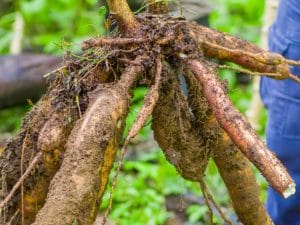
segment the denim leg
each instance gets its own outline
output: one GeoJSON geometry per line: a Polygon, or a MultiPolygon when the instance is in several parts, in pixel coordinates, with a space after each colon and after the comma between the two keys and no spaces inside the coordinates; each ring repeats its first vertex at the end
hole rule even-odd
{"type": "MultiPolygon", "coordinates": [[[[261,82],[260,93],[263,101],[268,111],[268,119],[266,133],[267,146],[274,151],[280,160],[288,170],[290,174],[296,183],[296,194],[286,199],[282,197],[269,187],[268,192],[266,207],[271,217],[276,225],[300,225],[300,134],[300,84],[288,79],[283,81],[279,81],[265,77],[262,77],[261,82]]],[[[276,20],[269,31],[269,50],[280,54],[290,59],[300,60],[300,0],[281,0],[280,3],[276,20]]],[[[291,67],[291,72],[299,77],[300,74],[300,67],[291,67]]]]}

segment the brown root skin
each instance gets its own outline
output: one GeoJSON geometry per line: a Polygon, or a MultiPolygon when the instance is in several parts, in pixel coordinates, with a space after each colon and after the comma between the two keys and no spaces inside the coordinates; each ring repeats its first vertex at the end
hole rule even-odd
{"type": "Polygon", "coordinates": [[[65,132],[66,126],[67,112],[61,112],[63,113],[56,114],[51,117],[44,125],[40,132],[38,137],[37,144],[38,149],[44,152],[50,152],[54,150],[52,149],[60,149],[64,147],[65,132]]]}
{"type": "Polygon", "coordinates": [[[273,65],[268,63],[267,64],[268,56],[272,57],[272,53],[264,54],[265,53],[251,54],[247,54],[242,50],[228,49],[208,42],[204,42],[202,46],[206,56],[215,58],[226,61],[230,61],[235,63],[248,69],[262,73],[275,73],[282,76],[276,78],[280,79],[284,79],[288,77],[290,73],[289,69],[289,65],[285,63],[278,64],[275,59],[273,65]],[[264,58],[266,60],[264,63],[264,58]]]}
{"type": "Polygon", "coordinates": [[[275,53],[271,53],[264,50],[246,41],[240,39],[231,35],[227,34],[202,26],[192,22],[188,24],[190,31],[191,36],[198,42],[200,48],[203,52],[205,56],[219,59],[220,60],[233,62],[252,71],[263,73],[277,74],[277,77],[271,76],[277,79],[284,79],[290,77],[293,79],[295,79],[293,75],[290,74],[289,67],[290,62],[280,55],[275,53]]]}
{"type": "Polygon", "coordinates": [[[157,104],[153,112],[152,128],[154,132],[154,137],[159,144],[168,160],[184,178],[194,181],[198,181],[202,179],[205,169],[206,169],[210,153],[201,137],[197,136],[196,131],[191,124],[192,116],[189,110],[186,99],[181,92],[179,82],[177,77],[174,72],[164,70],[164,73],[168,72],[168,77],[164,76],[162,87],[160,91],[160,96],[157,104]]]}
{"type": "Polygon", "coordinates": [[[117,169],[112,181],[112,186],[110,192],[110,196],[108,206],[105,212],[102,223],[104,225],[106,224],[108,216],[112,208],[112,200],[113,202],[112,195],[114,190],[116,186],[117,179],[122,167],[127,148],[127,147],[130,142],[138,133],[147,122],[150,117],[157,102],[159,97],[159,89],[161,82],[162,66],[161,57],[159,56],[156,60],[156,69],[154,77],[155,79],[154,83],[151,87],[149,91],[146,95],[144,99],[144,103],[135,120],[132,126],[129,131],[122,148],[121,148],[119,161],[118,164],[117,169]]]}
{"type": "Polygon", "coordinates": [[[209,103],[216,118],[221,127],[225,130],[233,141],[243,153],[260,171],[274,189],[279,193],[285,197],[289,194],[290,190],[295,184],[293,180],[284,167],[272,152],[270,152],[263,142],[259,138],[247,120],[235,108],[227,95],[226,91],[217,76],[215,69],[205,61],[189,60],[186,63],[188,69],[192,72],[202,85],[204,95],[209,103]]]}
{"type": "Polygon", "coordinates": [[[168,2],[166,1],[149,0],[148,0],[147,3],[148,1],[148,12],[154,14],[167,14],[169,10],[168,7],[168,2]]]}
{"type": "Polygon", "coordinates": [[[210,140],[210,146],[212,150],[212,156],[218,168],[220,174],[227,188],[235,211],[240,221],[245,225],[256,225],[261,224],[268,225],[272,225],[273,223],[265,209],[259,194],[260,190],[259,186],[256,182],[254,174],[248,161],[232,142],[228,135],[222,130],[213,115],[209,105],[203,94],[203,91],[201,86],[192,73],[186,73],[185,77],[188,84],[189,90],[188,98],[190,106],[195,117],[195,124],[202,134],[205,140],[210,140]],[[209,131],[213,131],[217,134],[214,138],[209,131]],[[214,140],[217,136],[218,141],[214,140]]]}
{"type": "MultiPolygon", "coordinates": [[[[39,131],[43,126],[46,121],[49,114],[53,112],[53,109],[50,104],[50,100],[45,96],[33,109],[30,113],[27,114],[23,122],[22,128],[17,136],[10,141],[8,143],[0,157],[0,165],[1,173],[0,180],[1,184],[0,189],[0,201],[2,201],[11,190],[14,185],[16,184],[20,177],[20,170],[22,150],[23,148],[24,152],[23,159],[24,164],[23,165],[24,169],[26,169],[38,151],[35,144],[39,131]]],[[[13,197],[9,203],[5,208],[1,210],[0,215],[0,224],[6,224],[19,208],[20,204],[20,199],[21,195],[18,191],[13,197]]],[[[29,177],[27,177],[24,183],[24,188],[26,192],[32,185],[36,183],[37,178],[35,177],[36,173],[42,172],[44,166],[40,166],[39,169],[35,167],[29,177]]]]}
{"type": "Polygon", "coordinates": [[[206,44],[203,42],[208,42],[213,44],[218,45],[225,47],[229,49],[242,49],[246,52],[257,53],[264,51],[262,49],[246,41],[231,35],[200,25],[195,22],[189,22],[188,25],[190,32],[191,36],[196,40],[197,40],[198,44],[206,44]]]}
{"type": "Polygon", "coordinates": [[[255,177],[251,168],[248,160],[242,154],[232,142],[229,136],[223,131],[223,136],[221,140],[219,145],[214,149],[213,154],[213,158],[216,163],[219,172],[224,181],[228,191],[235,211],[240,221],[245,225],[255,225],[259,224],[268,225],[274,225],[271,219],[268,215],[260,199],[259,187],[255,180],[255,177]]]}
{"type": "MultiPolygon", "coordinates": [[[[24,181],[24,189],[23,204],[25,224],[30,224],[34,221],[36,213],[44,204],[50,182],[59,167],[63,157],[65,143],[73,125],[78,117],[78,108],[73,106],[64,89],[64,84],[62,79],[70,75],[65,70],[62,74],[57,74],[56,79],[52,82],[48,91],[34,107],[32,111],[25,116],[20,132],[8,143],[0,157],[0,163],[1,173],[0,180],[2,184],[0,187],[0,202],[3,200],[20,178],[20,170],[22,149],[25,151],[23,157],[24,161],[23,167],[25,171],[39,150],[43,151],[43,159],[33,169],[30,174],[24,181]]],[[[87,91],[95,89],[96,83],[106,82],[108,78],[107,72],[99,71],[99,68],[94,67],[93,71],[94,77],[87,74],[81,81],[81,86],[84,91],[80,98],[80,105],[82,105],[82,113],[85,110],[88,99],[86,96],[87,91]]],[[[21,214],[21,194],[18,188],[18,190],[5,208],[0,213],[0,224],[6,224],[10,219],[14,217],[12,222],[18,221],[21,214]],[[14,216],[16,211],[20,212],[14,216]]]]}
{"type": "Polygon", "coordinates": [[[114,157],[122,136],[123,131],[130,98],[129,91],[142,67],[140,66],[131,66],[125,69],[120,80],[117,85],[105,87],[101,86],[90,95],[90,103],[82,118],[77,121],[68,139],[65,156],[61,167],[52,180],[47,197],[46,203],[38,213],[34,225],[63,225],[76,223],[84,225],[90,225],[94,222],[98,207],[107,183],[109,174],[114,161],[114,157]]]}
{"type": "Polygon", "coordinates": [[[34,222],[35,216],[42,207],[44,205],[48,190],[49,185],[51,180],[59,168],[62,160],[65,149],[64,145],[65,145],[72,126],[70,123],[67,127],[67,112],[62,111],[58,113],[54,113],[50,119],[45,123],[39,134],[37,142],[37,149],[43,152],[43,173],[40,173],[37,181],[35,185],[29,189],[27,189],[24,195],[23,203],[24,211],[24,216],[26,224],[30,224],[34,222]]]}
{"type": "Polygon", "coordinates": [[[159,98],[159,91],[161,84],[162,64],[160,56],[156,61],[155,81],[153,85],[145,96],[144,103],[133,125],[129,131],[125,143],[126,146],[138,133],[147,122],[147,121],[151,115],[155,106],[156,105],[159,98]]]}
{"type": "Polygon", "coordinates": [[[59,171],[51,182],[46,203],[37,215],[34,225],[66,225],[75,223],[88,225],[93,223],[97,209],[99,198],[103,193],[113,161],[112,157],[114,156],[120,140],[124,126],[125,116],[127,112],[129,97],[128,93],[119,90],[115,87],[110,89],[99,90],[95,94],[95,98],[90,104],[82,119],[77,122],[69,138],[63,163],[59,171]]]}
{"type": "Polygon", "coordinates": [[[124,34],[129,34],[137,29],[138,29],[139,23],[138,23],[129,7],[129,6],[126,0],[106,0],[110,10],[110,13],[117,21],[121,31],[124,34]]]}
{"type": "Polygon", "coordinates": [[[6,197],[1,203],[0,205],[0,209],[3,209],[8,203],[14,195],[17,190],[21,187],[24,181],[29,175],[42,157],[42,152],[39,152],[33,159],[32,161],[26,170],[22,175],[18,181],[13,187],[10,192],[6,197]]]}
{"type": "Polygon", "coordinates": [[[82,50],[86,50],[92,48],[92,47],[111,46],[121,46],[132,45],[141,44],[146,42],[150,40],[143,38],[93,38],[88,40],[87,40],[82,43],[82,50]]]}

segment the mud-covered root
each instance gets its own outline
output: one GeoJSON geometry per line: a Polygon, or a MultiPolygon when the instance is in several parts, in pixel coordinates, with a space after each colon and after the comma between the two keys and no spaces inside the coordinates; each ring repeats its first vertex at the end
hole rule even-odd
{"type": "MultiPolygon", "coordinates": [[[[19,159],[17,158],[11,163],[16,162],[23,163],[23,168],[27,170],[27,165],[31,165],[31,160],[27,164],[27,160],[35,157],[36,151],[42,154],[41,160],[31,169],[30,173],[22,182],[22,187],[23,193],[17,192],[14,195],[12,199],[13,204],[7,203],[13,211],[20,209],[19,216],[23,217],[23,224],[30,224],[34,222],[35,216],[39,209],[43,206],[48,190],[49,184],[55,173],[59,168],[64,151],[64,144],[65,144],[70,130],[71,124],[67,122],[67,113],[64,111],[55,112],[49,105],[48,108],[52,113],[51,117],[45,122],[46,118],[51,115],[46,115],[40,126],[37,119],[42,119],[37,114],[35,115],[31,125],[36,129],[33,134],[32,129],[26,129],[26,134],[23,140],[21,149],[17,149],[21,155],[19,159]],[[13,200],[17,198],[20,200],[15,201],[13,200]],[[41,127],[39,132],[37,129],[41,127]]],[[[3,169],[3,174],[7,173],[8,166],[3,169]]],[[[18,217],[15,217],[14,222],[18,220],[18,217]]],[[[16,168],[20,168],[20,164],[19,166],[16,168]]],[[[11,149],[8,148],[7,151],[11,149]]],[[[18,175],[15,179],[19,177],[18,175]]],[[[8,191],[10,192],[14,189],[8,191]]]]}
{"type": "MultiPolygon", "coordinates": [[[[22,186],[24,181],[29,175],[32,171],[33,169],[38,163],[41,160],[42,156],[42,152],[39,152],[33,159],[32,161],[26,170],[22,175],[18,181],[13,187],[10,191],[8,195],[6,197],[0,204],[0,209],[3,209],[9,202],[14,196],[14,195],[18,189],[22,186]]],[[[8,220],[12,223],[15,218],[15,216],[14,216],[8,220]]],[[[15,215],[17,215],[19,214],[19,210],[17,210],[15,215]]],[[[22,221],[24,225],[24,223],[26,221],[22,221]]],[[[22,214],[24,213],[22,212],[21,212],[22,214]]],[[[22,211],[22,208],[21,209],[22,211]]]]}
{"type": "Polygon", "coordinates": [[[107,46],[120,46],[133,45],[137,45],[142,44],[150,40],[146,39],[147,38],[107,38],[103,37],[101,38],[92,38],[87,40],[83,42],[81,46],[83,50],[86,50],[92,48],[107,46]]]}
{"type": "Polygon", "coordinates": [[[264,207],[259,195],[260,189],[257,183],[249,161],[247,159],[237,148],[233,143],[228,135],[221,128],[213,115],[209,105],[203,94],[203,89],[192,73],[186,73],[185,76],[189,88],[188,101],[194,115],[195,124],[202,133],[204,140],[210,140],[212,152],[212,156],[218,168],[220,174],[227,188],[235,211],[240,221],[245,225],[256,225],[260,224],[269,225],[273,224],[269,216],[264,207]],[[214,130],[218,135],[218,141],[207,132],[202,132],[205,131],[214,130]]]}
{"type": "Polygon", "coordinates": [[[168,68],[164,67],[164,73],[168,73],[168,76],[163,76],[162,86],[160,90],[160,96],[157,104],[153,112],[152,128],[154,132],[154,136],[169,162],[174,165],[178,172],[185,178],[194,181],[202,180],[205,169],[206,169],[210,153],[207,147],[201,137],[197,136],[197,132],[191,124],[192,118],[186,99],[186,98],[181,91],[178,79],[175,73],[168,68]]]}
{"type": "Polygon", "coordinates": [[[136,20],[132,11],[131,11],[129,6],[126,0],[107,0],[107,3],[109,7],[111,14],[117,21],[120,29],[122,33],[133,34],[130,32],[135,32],[138,27],[139,23],[136,20]]]}
{"type": "MultiPolygon", "coordinates": [[[[21,168],[21,158],[22,160],[24,171],[25,171],[38,151],[36,145],[36,143],[39,132],[42,128],[47,120],[49,114],[53,112],[53,108],[51,106],[49,97],[44,97],[23,120],[23,124],[21,129],[17,136],[10,140],[1,154],[0,159],[0,168],[1,172],[0,179],[1,184],[0,187],[0,201],[2,202],[12,190],[13,186],[17,183],[21,176],[20,166],[21,168]]],[[[0,209],[0,224],[6,224],[13,216],[17,221],[21,213],[16,214],[17,211],[20,211],[21,193],[18,191],[2,209],[0,209]]],[[[32,184],[36,183],[36,178],[33,176],[43,170],[43,166],[35,167],[28,178],[27,176],[23,186],[25,191],[29,190],[32,184]]]]}
{"type": "MultiPolygon", "coordinates": [[[[178,79],[175,74],[170,73],[168,78],[164,81],[157,106],[154,108],[152,127],[154,131],[154,135],[167,158],[180,174],[184,178],[192,181],[196,181],[200,183],[208,206],[210,209],[210,202],[216,204],[208,191],[203,182],[204,173],[210,157],[212,146],[215,146],[218,140],[219,132],[219,126],[217,126],[215,130],[210,127],[200,126],[204,129],[198,129],[198,125],[190,111],[186,97],[181,91],[178,79]]],[[[228,218],[223,213],[219,207],[215,205],[221,216],[228,224],[232,224],[228,218]]],[[[204,122],[205,118],[201,118],[198,120],[204,122]]],[[[203,114],[205,114],[205,110],[203,110],[203,114]]]]}
{"type": "Polygon", "coordinates": [[[217,74],[213,66],[204,61],[192,60],[188,60],[186,63],[187,67],[195,76],[199,81],[203,89],[203,93],[209,104],[213,112],[213,113],[221,127],[226,131],[232,140],[242,152],[258,169],[274,189],[279,193],[286,198],[295,193],[295,184],[285,168],[272,152],[264,144],[257,135],[249,123],[242,114],[235,109],[230,100],[224,87],[218,78],[217,74]]]}
{"type": "MultiPolygon", "coordinates": [[[[79,72],[75,70],[63,70],[56,75],[48,90],[42,98],[25,117],[20,132],[7,145],[0,157],[0,163],[1,173],[0,180],[2,185],[0,187],[0,202],[12,191],[12,187],[19,181],[21,174],[20,167],[23,167],[23,171],[27,170],[28,166],[38,152],[42,152],[42,158],[27,177],[11,199],[0,212],[0,224],[6,224],[10,219],[12,223],[17,224],[22,216],[23,224],[30,224],[34,221],[36,213],[44,204],[50,182],[60,165],[62,160],[66,142],[74,123],[79,117],[78,106],[81,107],[81,112],[84,112],[88,103],[87,91],[94,90],[98,83],[105,83],[109,77],[109,73],[102,70],[98,67],[94,67],[91,71],[88,71],[80,80],[81,89],[82,91],[79,96],[80,102],[76,105],[74,101],[70,99],[73,93],[66,88],[66,80],[73,79],[79,72]],[[92,77],[88,74],[92,72],[96,75],[92,77]]],[[[71,61],[70,65],[75,62],[71,61]]],[[[72,85],[75,83],[67,83],[72,85]]]]}
{"type": "Polygon", "coordinates": [[[272,77],[277,79],[281,79],[290,78],[300,83],[300,79],[294,75],[290,73],[289,65],[300,65],[300,63],[296,61],[286,59],[279,54],[268,52],[248,42],[231,35],[220,32],[197,24],[191,21],[188,25],[191,37],[197,42],[200,50],[205,56],[210,58],[214,58],[225,61],[233,62],[254,72],[256,72],[256,75],[264,75],[272,77]]]}
{"type": "Polygon", "coordinates": [[[100,85],[90,96],[90,103],[82,118],[77,121],[69,137],[66,147],[66,151],[62,165],[51,182],[46,202],[42,209],[38,212],[34,225],[68,225],[75,224],[89,225],[93,223],[97,212],[98,206],[106,186],[110,170],[113,164],[116,152],[121,139],[130,98],[129,90],[141,68],[137,66],[131,66],[125,70],[119,83],[114,86],[104,86],[100,85]]]}
{"type": "Polygon", "coordinates": [[[51,180],[59,168],[60,167],[65,149],[64,145],[66,144],[68,136],[71,130],[73,123],[68,123],[68,113],[66,110],[62,110],[62,111],[54,113],[50,118],[44,125],[39,134],[37,141],[37,149],[43,154],[43,158],[42,162],[43,169],[39,172],[38,177],[36,184],[32,183],[30,188],[24,191],[21,207],[22,208],[21,212],[24,216],[26,224],[30,224],[34,222],[35,217],[37,213],[42,207],[44,205],[48,190],[49,185],[51,180]]]}
{"type": "Polygon", "coordinates": [[[154,84],[150,88],[144,99],[144,103],[128,133],[120,152],[120,156],[116,172],[113,178],[110,193],[109,202],[103,218],[102,224],[105,225],[107,221],[108,216],[112,208],[112,200],[113,202],[112,195],[114,190],[116,186],[117,179],[121,170],[126,152],[127,151],[127,147],[130,142],[139,132],[142,128],[147,122],[150,117],[157,102],[159,97],[159,88],[161,83],[161,79],[162,67],[161,57],[158,57],[156,61],[156,70],[154,74],[154,84]]]}
{"type": "Polygon", "coordinates": [[[251,167],[249,162],[246,157],[242,154],[232,142],[229,136],[224,132],[223,133],[222,138],[219,145],[214,149],[213,154],[213,158],[216,163],[219,172],[226,186],[228,191],[235,211],[240,221],[245,225],[255,225],[259,224],[268,225],[272,225],[273,223],[271,219],[265,209],[260,199],[259,187],[256,181],[251,167]]]}

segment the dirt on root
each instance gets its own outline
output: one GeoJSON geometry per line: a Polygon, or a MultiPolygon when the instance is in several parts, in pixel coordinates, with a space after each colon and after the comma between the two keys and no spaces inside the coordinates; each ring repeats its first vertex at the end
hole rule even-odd
{"type": "Polygon", "coordinates": [[[263,204],[260,199],[259,186],[257,183],[249,161],[239,150],[234,144],[228,135],[221,128],[213,114],[206,99],[204,98],[202,89],[192,74],[187,73],[185,77],[189,87],[189,93],[188,98],[190,106],[194,115],[195,124],[211,150],[212,156],[218,168],[218,170],[226,186],[232,201],[233,207],[240,221],[245,225],[266,224],[273,224],[265,209],[263,204]]]}
{"type": "MultiPolygon", "coordinates": [[[[130,86],[116,85],[116,81],[122,81],[121,73],[135,63],[135,59],[139,56],[144,56],[149,60],[144,60],[141,67],[144,72],[139,83],[149,86],[153,83],[153,73],[148,69],[154,66],[158,54],[172,67],[176,68],[183,63],[177,52],[192,57],[203,57],[196,41],[191,35],[187,21],[182,18],[175,18],[165,15],[153,15],[145,13],[137,16],[137,20],[141,25],[133,38],[144,38],[146,42],[137,44],[96,46],[81,56],[67,55],[65,59],[65,67],[60,70],[43,98],[25,118],[21,130],[15,139],[9,143],[0,157],[1,182],[0,193],[0,200],[4,199],[7,194],[20,177],[20,165],[23,164],[25,170],[38,151],[43,151],[44,157],[24,183],[24,204],[26,224],[32,224],[38,211],[35,225],[91,224],[94,218],[99,200],[103,194],[121,136],[128,107],[130,86]],[[111,83],[103,87],[102,83],[111,83]],[[46,193],[48,196],[45,204],[46,193]]],[[[187,179],[195,181],[201,181],[213,149],[218,144],[220,133],[220,128],[209,123],[211,111],[198,84],[186,97],[181,90],[177,72],[165,67],[162,76],[162,83],[159,100],[153,112],[153,127],[155,138],[163,150],[166,157],[176,168],[181,175],[187,179]],[[193,101],[198,98],[197,104],[193,101]]],[[[6,223],[20,207],[21,194],[19,192],[1,213],[0,222],[6,223]]],[[[122,34],[115,34],[114,39],[122,38],[122,34]]],[[[186,78],[191,90],[193,82],[186,78]]],[[[14,223],[19,224],[20,213],[14,223]]]]}
{"type": "Polygon", "coordinates": [[[163,80],[159,100],[153,112],[153,118],[152,127],[154,131],[154,137],[159,144],[169,162],[174,165],[179,173],[185,178],[194,181],[198,181],[202,180],[204,172],[206,168],[212,150],[207,147],[205,142],[202,137],[197,135],[197,130],[192,126],[193,116],[189,109],[186,96],[182,93],[177,75],[169,68],[166,72],[166,67],[164,72],[168,73],[168,77],[163,80]]]}
{"type": "MultiPolygon", "coordinates": [[[[24,183],[24,201],[23,205],[26,224],[31,224],[34,220],[36,213],[44,204],[50,181],[58,169],[61,163],[65,149],[65,143],[74,123],[85,110],[89,101],[88,92],[96,88],[97,84],[108,81],[109,72],[102,71],[97,67],[89,62],[80,60],[76,58],[69,58],[64,68],[57,72],[47,91],[41,99],[25,117],[23,120],[22,127],[16,136],[8,142],[0,156],[0,168],[1,172],[0,181],[0,201],[4,199],[13,186],[19,179],[21,175],[21,166],[23,163],[24,172],[38,151],[43,151],[44,155],[43,159],[36,166],[24,183]]],[[[20,207],[21,192],[17,192],[16,194],[6,207],[0,210],[0,224],[4,224],[8,222],[20,207]]],[[[17,224],[20,219],[20,213],[18,213],[14,220],[13,224],[17,224]]]]}
{"type": "Polygon", "coordinates": [[[104,190],[101,186],[106,184],[109,172],[104,178],[103,173],[104,167],[111,167],[113,163],[116,150],[121,138],[129,102],[129,95],[118,87],[103,88],[96,90],[94,94],[95,98],[91,102],[82,119],[78,120],[68,140],[64,161],[60,169],[51,182],[50,189],[46,203],[38,214],[34,224],[52,225],[54,224],[58,225],[71,224],[75,222],[78,224],[91,224],[94,219],[97,212],[99,189],[104,190]],[[108,160],[111,164],[107,165],[108,160]]]}

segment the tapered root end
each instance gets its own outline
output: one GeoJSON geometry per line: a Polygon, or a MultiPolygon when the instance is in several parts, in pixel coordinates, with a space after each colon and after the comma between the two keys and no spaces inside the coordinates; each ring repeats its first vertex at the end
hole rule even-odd
{"type": "Polygon", "coordinates": [[[226,132],[230,137],[234,143],[241,151],[259,170],[273,188],[279,193],[286,198],[295,192],[295,183],[285,168],[279,160],[267,147],[259,138],[249,123],[233,105],[227,95],[226,90],[219,80],[215,70],[211,66],[207,61],[198,61],[193,59],[186,61],[187,67],[195,76],[197,78],[203,89],[203,93],[212,109],[213,112],[219,124],[226,132]]]}
{"type": "Polygon", "coordinates": [[[295,194],[296,192],[296,185],[295,183],[291,183],[288,187],[283,193],[283,197],[286,199],[290,197],[290,196],[295,194]]]}

